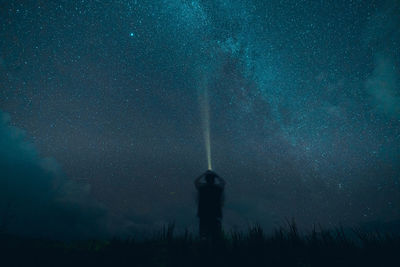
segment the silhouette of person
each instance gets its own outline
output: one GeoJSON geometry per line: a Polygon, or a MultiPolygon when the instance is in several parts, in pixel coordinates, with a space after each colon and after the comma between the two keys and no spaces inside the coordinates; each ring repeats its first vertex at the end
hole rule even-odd
{"type": "Polygon", "coordinates": [[[208,170],[196,179],[194,183],[196,188],[198,192],[198,210],[197,215],[199,218],[199,233],[201,238],[219,239],[222,230],[221,227],[223,198],[223,196],[225,181],[214,172],[210,170],[208,170]],[[200,181],[204,177],[205,179],[205,183],[200,181]],[[218,179],[218,183],[214,182],[218,179]]]}

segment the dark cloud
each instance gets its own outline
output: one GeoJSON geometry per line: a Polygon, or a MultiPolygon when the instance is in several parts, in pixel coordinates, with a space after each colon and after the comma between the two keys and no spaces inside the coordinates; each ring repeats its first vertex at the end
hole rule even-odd
{"type": "Polygon", "coordinates": [[[0,112],[0,227],[2,232],[39,237],[62,238],[83,238],[105,233],[100,231],[100,223],[103,217],[104,213],[89,196],[89,187],[82,184],[78,184],[66,178],[57,162],[50,158],[43,158],[29,140],[24,131],[16,127],[11,126],[10,118],[7,113],[0,112]]]}

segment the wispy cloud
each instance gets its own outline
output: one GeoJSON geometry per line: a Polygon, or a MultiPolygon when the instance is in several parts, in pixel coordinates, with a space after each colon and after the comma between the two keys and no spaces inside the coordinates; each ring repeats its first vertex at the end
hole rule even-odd
{"type": "Polygon", "coordinates": [[[366,80],[365,85],[368,92],[372,97],[376,107],[380,111],[391,116],[400,116],[400,97],[399,93],[400,89],[400,85],[398,77],[398,73],[395,63],[393,59],[383,54],[377,54],[375,58],[375,67],[373,72],[370,77],[366,80]]]}

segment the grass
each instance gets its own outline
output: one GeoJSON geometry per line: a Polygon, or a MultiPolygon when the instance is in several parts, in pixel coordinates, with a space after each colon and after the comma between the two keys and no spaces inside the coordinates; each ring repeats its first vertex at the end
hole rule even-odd
{"type": "Polygon", "coordinates": [[[174,226],[170,225],[165,227],[148,240],[138,241],[130,239],[94,240],[67,242],[21,238],[4,235],[0,235],[0,266],[149,266],[207,266],[316,266],[400,266],[400,236],[384,235],[377,232],[364,232],[353,230],[353,235],[346,234],[341,227],[333,231],[314,230],[307,234],[301,235],[294,223],[290,223],[288,229],[278,228],[273,235],[266,235],[260,225],[255,225],[249,228],[247,232],[240,232],[236,231],[225,233],[222,239],[217,241],[200,240],[187,231],[183,235],[174,236],[174,226]]]}

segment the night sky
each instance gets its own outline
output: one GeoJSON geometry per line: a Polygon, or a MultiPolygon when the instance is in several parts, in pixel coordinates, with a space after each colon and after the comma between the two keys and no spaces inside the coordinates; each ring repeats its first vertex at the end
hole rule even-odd
{"type": "Polygon", "coordinates": [[[59,222],[69,218],[81,231],[87,227],[113,233],[126,233],[155,229],[174,220],[179,227],[197,230],[196,195],[193,180],[207,169],[199,96],[207,89],[209,97],[212,159],[213,169],[226,180],[224,223],[225,228],[241,228],[255,222],[270,230],[284,223],[286,219],[294,217],[301,227],[311,227],[315,222],[330,228],[339,225],[351,226],[369,222],[388,222],[400,219],[400,2],[396,0],[383,1],[347,0],[324,1],[284,0],[276,1],[203,0],[29,1],[0,1],[0,143],[1,209],[8,223],[3,223],[10,231],[21,232],[18,221],[31,221],[32,229],[24,228],[26,232],[41,232],[43,223],[51,218],[47,231],[54,226],[56,234],[64,231],[59,222]]]}

